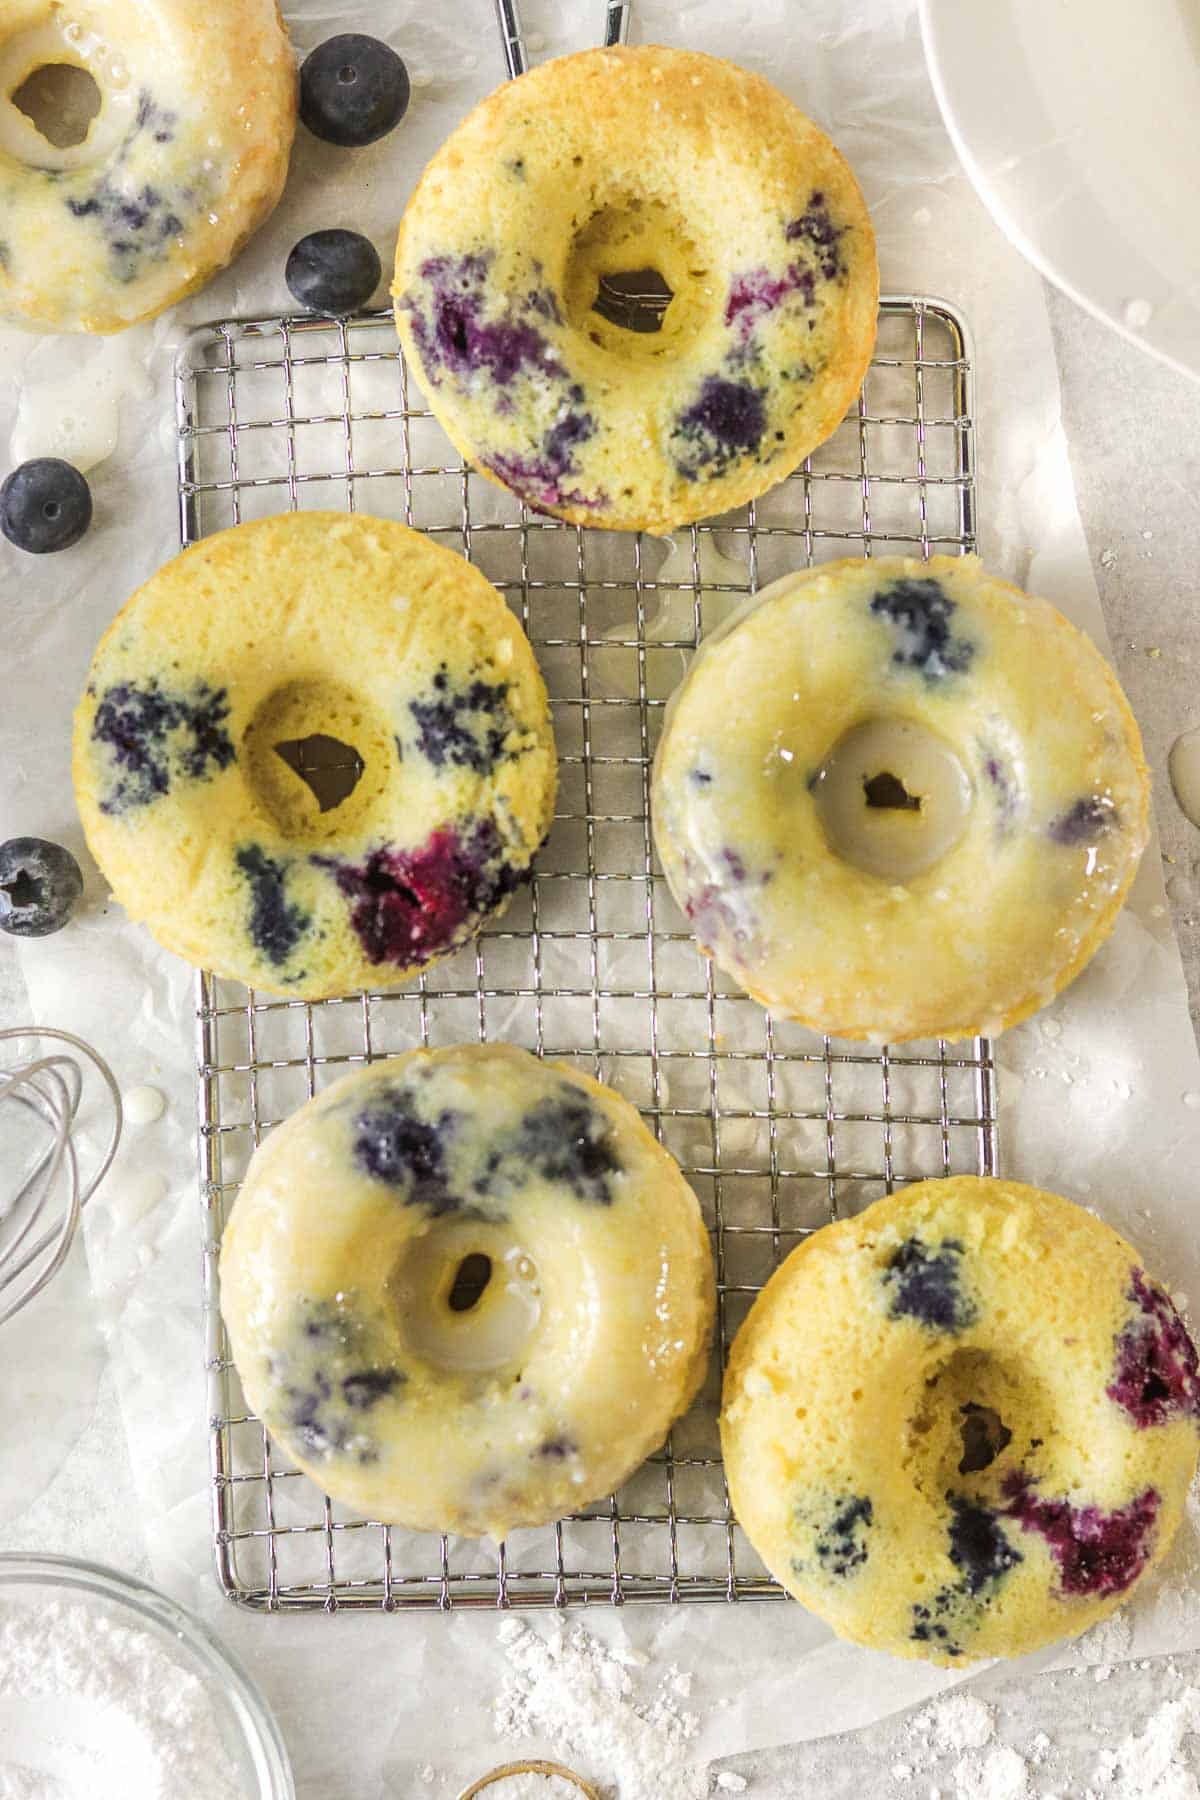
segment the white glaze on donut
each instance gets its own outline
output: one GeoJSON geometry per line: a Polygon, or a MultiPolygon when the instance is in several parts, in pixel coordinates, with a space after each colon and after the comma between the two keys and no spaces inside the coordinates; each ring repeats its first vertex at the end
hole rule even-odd
{"type": "Polygon", "coordinates": [[[273,208],[284,185],[296,114],[296,69],[275,0],[75,0],[8,0],[0,24],[0,318],[52,330],[115,331],[166,308],[226,265],[273,208]],[[82,143],[56,148],[12,100],[37,69],[64,62],[90,73],[99,89],[100,107],[82,143]]]}

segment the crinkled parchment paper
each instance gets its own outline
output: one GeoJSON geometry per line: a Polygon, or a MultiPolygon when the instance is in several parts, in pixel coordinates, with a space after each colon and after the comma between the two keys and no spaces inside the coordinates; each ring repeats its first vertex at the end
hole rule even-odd
{"type": "MultiPolygon", "coordinates": [[[[0,1017],[37,1019],[83,1032],[110,1057],[124,1086],[150,1080],[170,1099],[164,1122],[131,1131],[86,1233],[90,1293],[81,1267],[28,1315],[17,1358],[0,1360],[4,1439],[0,1541],[137,1561],[173,1592],[214,1620],[256,1673],[284,1724],[302,1795],[342,1800],[421,1791],[425,1764],[462,1780],[498,1759],[488,1705],[504,1673],[494,1616],[260,1617],[223,1609],[208,1567],[210,1529],[201,1354],[191,974],[124,922],[87,859],[90,911],[62,936],[0,952],[0,1017]],[[58,1315],[66,1302],[88,1315],[69,1380],[60,1373],[58,1315]],[[107,1367],[91,1350],[92,1325],[106,1337],[107,1367]],[[156,1204],[145,1176],[158,1172],[168,1191],[156,1204]]],[[[37,562],[0,543],[3,697],[0,713],[0,836],[33,831],[82,849],[68,777],[70,712],[97,636],[130,591],[176,549],[170,352],[191,321],[287,308],[282,267],[292,241],[315,227],[348,223],[373,235],[386,259],[405,197],[434,145],[503,72],[490,0],[344,2],[286,7],[302,49],[334,30],[365,26],[394,42],[418,78],[409,117],[394,138],[352,155],[299,136],[286,202],[234,270],[164,321],[126,336],[121,350],[0,333],[0,430],[6,440],[24,390],[23,448],[34,447],[46,386],[74,370],[93,409],[120,407],[118,449],[95,470],[96,523],[78,549],[37,562]]],[[[981,551],[996,571],[1050,597],[1104,644],[1104,632],[1072,489],[1047,315],[1039,279],[1005,244],[957,168],[926,82],[913,6],[901,0],[638,0],[634,38],[706,48],[762,70],[833,133],[862,180],[879,234],[884,291],[940,294],[963,309],[977,337],[981,551]]],[[[1200,1299],[1194,1196],[1200,1153],[1200,1072],[1154,849],[1114,938],[1065,997],[1000,1043],[1003,1170],[1081,1198],[1144,1246],[1149,1262],[1178,1289],[1200,1299]]],[[[933,1692],[951,1677],[836,1645],[821,1625],[791,1606],[644,1608],[588,1616],[588,1625],[692,1671],[702,1754],[719,1755],[863,1724],[933,1692]]],[[[1194,1538],[1177,1549],[1166,1577],[1133,1608],[1132,1654],[1200,1644],[1194,1538]]],[[[601,4],[526,2],[526,24],[537,56],[597,42],[601,4]]]]}

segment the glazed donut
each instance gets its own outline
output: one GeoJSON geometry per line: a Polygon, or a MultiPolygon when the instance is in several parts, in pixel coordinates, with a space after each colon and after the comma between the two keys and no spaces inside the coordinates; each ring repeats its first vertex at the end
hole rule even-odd
{"type": "Polygon", "coordinates": [[[968,1176],[919,1183],[819,1231],[795,1249],[759,1296],[736,1337],[726,1374],[721,1436],[733,1508],[752,1542],[780,1583],[844,1637],[868,1646],[944,1664],[1023,1653],[1082,1631],[1112,1612],[1168,1550],[1197,1464],[1200,1380],[1195,1349],[1167,1293],[1145,1273],[1137,1253],[1107,1225],[1062,1198],[1014,1183],[968,1176]]]}
{"type": "Polygon", "coordinates": [[[257,1151],[225,1231],[220,1264],[222,1311],[247,1400],[296,1462],[332,1495],[365,1516],[420,1529],[502,1538],[514,1527],[553,1520],[617,1488],[658,1444],[695,1395],[705,1372],[715,1306],[712,1259],[698,1204],[676,1165],[624,1099],[586,1076],[503,1044],[412,1052],[342,1078],[277,1129],[257,1151]]]}
{"type": "Polygon", "coordinates": [[[496,590],[462,558],[397,523],[356,515],[303,513],[244,524],[206,539],[161,569],[128,603],[100,642],[76,716],[73,768],[77,800],[88,841],[118,900],[167,947],[189,961],[267,991],[310,999],[398,983],[457,948],[507,902],[550,826],[557,781],[546,692],[526,637],[496,590]],[[318,761],[362,760],[361,776],[339,803],[325,805],[295,766],[313,738],[318,761]]]}
{"type": "Polygon", "coordinates": [[[113,332],[152,316],[200,286],[228,264],[273,209],[284,187],[297,110],[296,68],[276,0],[72,0],[5,0],[0,39],[0,319],[54,331],[113,332]],[[60,64],[83,70],[96,84],[100,105],[80,142],[51,143],[20,104],[31,76],[60,64]]]}
{"type": "Polygon", "coordinates": [[[434,413],[464,457],[531,505],[582,525],[658,531],[738,506],[777,482],[836,429],[861,383],[876,337],[878,282],[872,227],[855,179],[828,138],[766,81],[710,55],[640,46],[591,51],[547,63],[496,91],[459,126],[428,166],[400,224],[394,292],[401,341],[434,413]],[[672,294],[658,330],[627,328],[608,282],[649,273],[660,276],[672,294]]]}
{"type": "Polygon", "coordinates": [[[1138,730],[1114,675],[1092,644],[1049,605],[987,575],[975,558],[843,560],[784,577],[750,601],[702,646],[668,707],[653,782],[654,834],[668,884],[706,952],[766,1007],[834,1036],[889,1041],[994,1034],[1040,1008],[1077,975],[1110,931],[1147,842],[1148,783],[1138,730]]]}

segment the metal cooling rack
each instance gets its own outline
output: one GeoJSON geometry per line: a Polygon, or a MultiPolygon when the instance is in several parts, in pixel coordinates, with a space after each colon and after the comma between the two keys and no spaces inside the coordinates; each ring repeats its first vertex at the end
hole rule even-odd
{"type": "Polygon", "coordinates": [[[715,1432],[720,1370],[733,1333],[772,1267],[811,1230],[912,1179],[996,1169],[995,1069],[987,1042],[866,1050],[772,1020],[700,957],[655,865],[648,812],[651,761],[665,701],[697,643],[744,595],[790,568],[845,554],[967,552],[975,546],[970,344],[964,322],[942,302],[903,296],[882,301],[878,349],[859,400],[833,438],[756,505],[681,533],[665,570],[663,546],[649,537],[582,531],[534,514],[462,465],[416,392],[386,312],[350,321],[271,319],[217,323],[194,333],[177,367],[180,520],[183,545],[237,521],[291,509],[343,507],[400,518],[465,554],[501,589],[532,640],[551,691],[562,777],[558,814],[531,882],[477,942],[406,989],[312,1004],[274,999],[202,973],[197,992],[200,1155],[205,1219],[204,1280],[214,1539],[220,1585],[237,1602],[265,1609],[428,1608],[781,1598],[732,1519],[715,1432]],[[412,1534],[345,1514],[294,1468],[245,1408],[218,1313],[217,1254],[224,1221],[253,1148],[273,1126],[348,1067],[415,1047],[477,1038],[505,1038],[575,1064],[623,1090],[686,1169],[712,1230],[720,1290],[718,1348],[702,1399],[621,1493],[552,1528],[518,1533],[502,1548],[412,1534]]]}

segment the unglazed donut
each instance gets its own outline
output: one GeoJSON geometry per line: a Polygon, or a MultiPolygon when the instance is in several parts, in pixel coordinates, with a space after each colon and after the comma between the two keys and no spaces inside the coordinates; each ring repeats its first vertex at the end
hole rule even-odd
{"type": "Polygon", "coordinates": [[[114,332],[157,313],[200,286],[228,264],[276,205],[286,177],[297,109],[297,69],[275,0],[70,0],[6,0],[0,33],[0,319],[54,331],[114,332]],[[100,106],[82,142],[56,147],[14,102],[29,77],[44,67],[67,64],[87,71],[99,88],[100,106]]]}
{"type": "Polygon", "coordinates": [[[1148,782],[1138,729],[1115,677],[1092,643],[1048,604],[988,575],[975,558],[841,560],[782,578],[749,602],[701,647],[667,711],[652,787],[655,838],[667,880],[704,950],[766,1007],[838,1037],[892,1041],[998,1032],[1044,1005],[1080,971],[1111,929],[1137,867],[1148,832],[1148,782]]]}
{"type": "Polygon", "coordinates": [[[507,902],[550,826],[557,766],[544,685],[521,627],[490,583],[460,557],[402,525],[361,515],[302,513],[244,524],[206,539],[161,569],[128,603],[100,642],[76,716],[73,770],[78,804],[90,846],[121,904],[165,945],[192,962],[265,990],[313,998],[399,982],[458,947],[507,902]],[[282,754],[313,736],[356,750],[365,767],[349,796],[328,809],[282,754]]]}
{"type": "Polygon", "coordinates": [[[417,1051],[345,1076],[276,1130],[257,1151],[225,1232],[220,1264],[222,1311],[249,1404],[298,1464],[336,1498],[369,1517],[422,1529],[501,1538],[514,1527],[553,1520],[618,1487],[659,1443],[695,1395],[706,1368],[715,1304],[711,1253],[695,1195],[626,1100],[587,1077],[504,1044],[417,1051]]]}
{"type": "Polygon", "coordinates": [[[1167,1553],[1197,1464],[1200,1380],[1195,1349],[1167,1293],[1147,1275],[1136,1252],[1103,1222],[1064,1199],[1017,1183],[954,1176],[911,1187],[813,1235],[790,1255],[755,1302],[733,1345],[725,1382],[722,1445],[732,1501],[740,1522],[777,1580],[845,1638],[902,1656],[942,1663],[1023,1654],[1104,1619],[1167,1553]]]}
{"type": "Polygon", "coordinates": [[[743,504],[782,478],[835,429],[859,387],[876,337],[878,282],[872,226],[853,175],[825,135],[762,78],[704,54],[646,46],[592,51],[550,62],[499,89],[464,121],[432,160],[409,203],[400,229],[394,292],[402,344],[436,416],[465,457],[530,504],[582,525],[659,531],[743,504]],[[596,309],[603,280],[649,270],[663,278],[672,295],[659,331],[629,330],[596,309]]]}

